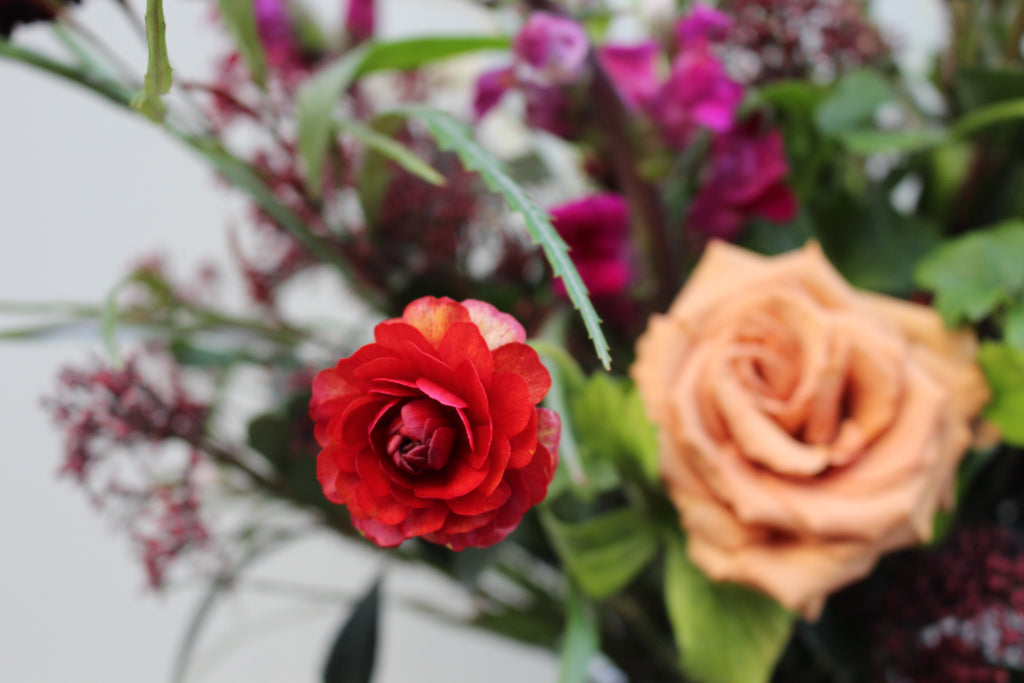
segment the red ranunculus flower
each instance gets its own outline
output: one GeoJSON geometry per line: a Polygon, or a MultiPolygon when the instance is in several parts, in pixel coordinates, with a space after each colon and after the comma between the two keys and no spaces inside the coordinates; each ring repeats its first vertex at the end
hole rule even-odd
{"type": "Polygon", "coordinates": [[[375,340],[314,378],[311,412],[319,445],[318,477],[328,500],[347,506],[357,529],[380,546],[393,547],[416,535],[459,551],[467,546],[485,547],[504,539],[517,525],[528,508],[542,501],[555,471],[560,423],[557,413],[536,406],[550,388],[550,376],[533,350],[525,344],[525,330],[516,320],[482,301],[424,297],[409,304],[401,318],[385,321],[375,328],[375,340]]]}

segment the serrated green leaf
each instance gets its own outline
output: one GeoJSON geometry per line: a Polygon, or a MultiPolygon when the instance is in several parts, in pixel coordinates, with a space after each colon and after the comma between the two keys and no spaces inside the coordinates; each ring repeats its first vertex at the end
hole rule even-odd
{"type": "Polygon", "coordinates": [[[677,537],[671,540],[666,548],[665,587],[666,607],[681,654],[683,669],[694,679],[703,683],[767,683],[777,661],[790,637],[795,616],[766,595],[740,585],[713,582],[691,563],[686,553],[684,540],[677,537]]]}
{"type": "Polygon", "coordinates": [[[504,170],[499,160],[473,140],[470,134],[462,124],[445,112],[421,106],[411,106],[396,110],[392,113],[414,117],[423,122],[441,147],[455,152],[466,168],[477,172],[491,190],[502,195],[512,211],[522,214],[533,242],[541,247],[555,275],[562,278],[570,300],[579,311],[598,357],[605,369],[610,369],[611,359],[608,345],[600,326],[600,320],[590,301],[586,288],[568,254],[568,248],[552,225],[549,216],[504,170]]]}
{"type": "Polygon", "coordinates": [[[392,138],[378,132],[372,128],[354,120],[340,120],[335,123],[341,131],[353,136],[367,147],[374,150],[397,164],[407,171],[423,180],[436,186],[445,185],[445,179],[440,173],[413,153],[410,149],[392,138]]]}
{"type": "Polygon", "coordinates": [[[381,578],[377,578],[364,596],[355,604],[337,636],[327,660],[322,679],[324,683],[370,683],[375,665],[378,635],[381,578]]]}
{"type": "Polygon", "coordinates": [[[869,126],[873,121],[874,115],[880,105],[893,99],[896,94],[891,84],[881,74],[869,69],[863,69],[848,74],[839,79],[833,92],[816,109],[814,119],[819,130],[824,133],[834,135],[869,126]]]}
{"type": "Polygon", "coordinates": [[[541,520],[552,544],[571,575],[586,594],[595,599],[602,599],[618,591],[636,576],[653,558],[657,551],[657,536],[649,519],[633,508],[623,508],[576,523],[561,521],[549,509],[541,510],[541,520]]]}
{"type": "Polygon", "coordinates": [[[252,80],[262,88],[265,84],[267,63],[262,42],[259,35],[256,20],[253,0],[217,0],[217,5],[222,19],[234,39],[238,52],[249,71],[252,80]]]}
{"type": "Polygon", "coordinates": [[[949,326],[954,326],[964,321],[977,322],[994,312],[999,306],[1017,300],[1024,291],[1024,271],[1019,264],[1024,263],[1024,221],[1010,221],[982,231],[977,231],[960,238],[948,241],[919,262],[914,274],[919,285],[935,292],[934,306],[949,326]]]}
{"type": "Polygon", "coordinates": [[[160,95],[168,93],[173,82],[173,72],[169,60],[166,41],[166,30],[162,0],[147,0],[147,8],[145,14],[145,20],[148,54],[148,64],[142,94],[132,99],[132,106],[154,121],[162,121],[166,114],[166,107],[160,99],[160,95]]]}
{"type": "Polygon", "coordinates": [[[508,46],[508,38],[457,36],[421,38],[388,42],[373,42],[365,44],[339,58],[321,70],[301,87],[296,98],[298,117],[298,150],[305,163],[307,188],[318,197],[326,153],[331,139],[333,111],[339,100],[356,78],[378,71],[396,69],[412,69],[434,61],[478,50],[499,48],[508,46]]]}
{"type": "Polygon", "coordinates": [[[570,589],[566,606],[567,620],[560,653],[559,683],[587,683],[588,666],[590,661],[598,652],[600,641],[599,624],[594,608],[575,590],[570,589]]]}
{"type": "Polygon", "coordinates": [[[978,363],[986,376],[992,396],[984,412],[986,418],[995,424],[1004,440],[1015,445],[1024,446],[1024,351],[999,343],[989,342],[981,345],[978,354],[978,363]]]}

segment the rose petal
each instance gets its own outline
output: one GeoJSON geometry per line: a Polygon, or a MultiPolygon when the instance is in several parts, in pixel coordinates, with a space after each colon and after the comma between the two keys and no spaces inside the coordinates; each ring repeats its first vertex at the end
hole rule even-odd
{"type": "Polygon", "coordinates": [[[478,328],[488,347],[493,350],[512,342],[518,342],[522,343],[526,341],[526,332],[520,323],[512,316],[501,312],[491,304],[481,301],[470,299],[461,303],[468,312],[471,320],[478,328]]]}
{"type": "Polygon", "coordinates": [[[445,503],[452,512],[464,517],[477,515],[495,510],[506,502],[511,494],[511,488],[505,483],[500,481],[498,486],[488,493],[482,491],[478,489],[464,496],[446,501],[445,503]]]}
{"type": "Polygon", "coordinates": [[[450,327],[440,345],[439,352],[441,360],[450,367],[455,367],[467,361],[473,364],[482,383],[486,385],[490,383],[494,367],[494,360],[486,342],[477,326],[472,323],[456,323],[450,327]]]}
{"type": "Polygon", "coordinates": [[[534,405],[540,402],[547,393],[551,386],[551,379],[550,374],[541,362],[538,354],[534,349],[524,344],[513,344],[503,345],[493,352],[494,364],[494,372],[499,373],[505,373],[517,375],[525,381],[529,391],[528,398],[529,403],[534,405]]]}

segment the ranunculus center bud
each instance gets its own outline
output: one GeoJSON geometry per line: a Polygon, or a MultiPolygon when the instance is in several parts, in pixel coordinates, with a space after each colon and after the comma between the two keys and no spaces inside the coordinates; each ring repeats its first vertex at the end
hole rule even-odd
{"type": "Polygon", "coordinates": [[[398,468],[410,474],[419,474],[427,470],[440,470],[447,464],[457,433],[451,422],[447,409],[428,399],[409,401],[401,407],[399,414],[392,419],[388,427],[385,448],[387,455],[398,468]]]}

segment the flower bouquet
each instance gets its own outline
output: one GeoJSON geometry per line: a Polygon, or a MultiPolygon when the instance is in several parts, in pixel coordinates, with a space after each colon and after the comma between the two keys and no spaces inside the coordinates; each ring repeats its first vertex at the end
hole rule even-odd
{"type": "Polygon", "coordinates": [[[180,79],[161,0],[111,0],[147,48],[147,64],[133,64],[77,19],[76,0],[0,0],[0,57],[79,86],[132,116],[142,117],[208,164],[223,193],[244,207],[244,225],[229,231],[230,260],[180,280],[160,258],[144,260],[113,282],[105,303],[5,302],[4,309],[42,319],[3,336],[31,340],[92,320],[105,353],[62,372],[44,404],[66,440],[60,471],[124,529],[154,591],[198,579],[209,586],[172,678],[189,681],[189,659],[213,600],[242,583],[252,564],[314,528],[390,559],[381,574],[352,604],[321,666],[324,683],[366,683],[373,678],[386,569],[397,564],[425,567],[468,597],[468,614],[425,596],[408,607],[555,653],[561,681],[756,683],[768,681],[1024,681],[1024,464],[1024,230],[1019,193],[1024,172],[1024,5],[997,0],[950,0],[939,7],[950,28],[947,43],[922,69],[901,58],[903,36],[881,28],[855,0],[742,0],[630,3],[595,0],[461,0],[489,29],[390,38],[381,18],[389,0],[307,4],[296,0],[215,0],[209,15],[229,44],[206,79],[180,79]],[[30,22],[53,32],[55,50],[37,49],[19,38],[30,22]],[[303,314],[295,292],[331,299],[318,320],[303,314]],[[245,296],[218,296],[217,282],[231,274],[245,296]],[[236,401],[240,393],[272,397],[257,407],[236,401]]]}

